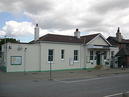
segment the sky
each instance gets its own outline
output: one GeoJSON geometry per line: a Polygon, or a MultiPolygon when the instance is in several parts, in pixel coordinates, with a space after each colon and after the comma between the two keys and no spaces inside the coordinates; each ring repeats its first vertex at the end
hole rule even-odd
{"type": "Polygon", "coordinates": [[[129,0],[0,0],[0,38],[2,38],[5,36],[9,37],[14,38],[21,41],[22,42],[28,42],[34,39],[34,28],[36,23],[38,23],[40,28],[40,36],[44,35],[48,33],[66,35],[74,35],[74,32],[77,27],[81,33],[81,35],[85,35],[97,33],[101,33],[106,39],[109,36],[115,36],[118,27],[120,27],[121,32],[124,38],[129,38],[129,0]]]}

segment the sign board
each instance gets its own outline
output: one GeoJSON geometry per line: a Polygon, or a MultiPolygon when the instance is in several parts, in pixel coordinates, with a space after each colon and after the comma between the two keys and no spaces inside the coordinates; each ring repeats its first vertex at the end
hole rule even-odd
{"type": "Polygon", "coordinates": [[[73,65],[74,63],[73,58],[69,58],[69,65],[73,65]]]}
{"type": "Polygon", "coordinates": [[[22,63],[22,56],[11,56],[11,65],[21,65],[22,63]]]}

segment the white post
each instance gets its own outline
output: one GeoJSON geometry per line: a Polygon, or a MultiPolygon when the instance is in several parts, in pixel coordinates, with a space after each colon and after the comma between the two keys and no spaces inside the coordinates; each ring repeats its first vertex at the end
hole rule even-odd
{"type": "Polygon", "coordinates": [[[52,80],[52,56],[50,56],[50,80],[52,80]]]}

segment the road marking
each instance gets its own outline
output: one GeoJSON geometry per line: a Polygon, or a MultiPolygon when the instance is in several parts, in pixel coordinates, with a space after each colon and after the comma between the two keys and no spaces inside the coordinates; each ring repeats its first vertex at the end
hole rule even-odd
{"type": "MultiPolygon", "coordinates": [[[[119,95],[122,95],[123,93],[118,93],[114,94],[105,96],[103,97],[111,97],[119,95]]],[[[129,91],[125,92],[124,93],[128,93],[129,93],[129,91]]]]}
{"type": "Polygon", "coordinates": [[[96,78],[92,78],[80,80],[76,80],[72,79],[75,81],[63,80],[59,80],[53,79],[56,81],[64,83],[74,83],[78,82],[91,81],[97,80],[110,78],[117,77],[125,76],[129,76],[129,75],[119,75],[115,76],[117,75],[114,76],[102,77],[97,78],[99,77],[96,78]]]}
{"type": "Polygon", "coordinates": [[[54,79],[54,81],[60,82],[63,83],[70,83],[67,81],[63,81],[54,79]]]}
{"type": "Polygon", "coordinates": [[[110,97],[120,95],[122,95],[122,93],[118,93],[114,94],[105,96],[103,97],[110,97]]]}

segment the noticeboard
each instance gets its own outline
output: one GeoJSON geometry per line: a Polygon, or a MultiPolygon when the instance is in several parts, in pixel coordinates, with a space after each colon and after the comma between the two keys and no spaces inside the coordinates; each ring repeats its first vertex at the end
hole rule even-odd
{"type": "Polygon", "coordinates": [[[21,65],[22,63],[22,56],[11,56],[11,65],[21,65]]]}

